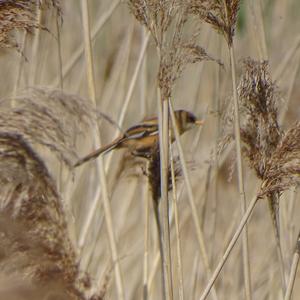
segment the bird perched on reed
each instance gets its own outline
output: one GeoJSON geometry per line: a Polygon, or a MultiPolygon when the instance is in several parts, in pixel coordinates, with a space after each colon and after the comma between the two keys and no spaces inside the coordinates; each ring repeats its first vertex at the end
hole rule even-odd
{"type": "MultiPolygon", "coordinates": [[[[114,149],[127,148],[131,151],[133,155],[138,156],[146,157],[149,155],[150,151],[158,142],[159,137],[158,132],[158,121],[157,116],[153,118],[144,119],[144,120],[138,124],[133,126],[126,130],[124,134],[117,138],[112,142],[96,150],[84,157],[77,161],[74,167],[78,167],[84,163],[94,159],[100,155],[108,152],[114,149]]],[[[182,134],[196,125],[202,125],[203,121],[196,118],[194,114],[188,111],[184,110],[178,110],[174,112],[175,114],[178,129],[180,134],[182,134]]],[[[174,134],[171,134],[172,143],[174,140],[174,134]]]]}

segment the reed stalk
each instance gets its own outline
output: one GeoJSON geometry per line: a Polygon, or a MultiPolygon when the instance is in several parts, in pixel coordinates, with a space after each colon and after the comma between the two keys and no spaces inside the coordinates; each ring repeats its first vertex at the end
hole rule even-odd
{"type": "Polygon", "coordinates": [[[244,215],[241,220],[239,225],[235,233],[225,251],[220,261],[214,271],[200,298],[200,300],[206,300],[214,284],[222,269],[228,258],[238,239],[243,230],[246,223],[247,223],[250,216],[259,198],[255,197],[254,197],[249,204],[249,205],[244,215]]]}
{"type": "Polygon", "coordinates": [[[288,300],[292,299],[292,294],[296,277],[297,273],[298,266],[299,262],[300,254],[300,235],[298,235],[294,254],[291,267],[288,283],[285,295],[284,300],[288,300]]]}
{"type": "MultiPolygon", "coordinates": [[[[235,60],[235,56],[233,44],[229,46],[231,69],[232,83],[234,106],[234,123],[235,139],[237,160],[238,180],[239,191],[240,199],[241,215],[243,216],[246,211],[246,198],[245,194],[243,174],[242,155],[241,145],[240,128],[240,121],[239,104],[237,86],[236,77],[235,60]]],[[[249,259],[248,236],[247,224],[242,236],[243,250],[243,267],[244,273],[245,291],[245,295],[247,300],[252,300],[251,283],[250,263],[249,259]]]]}
{"type": "Polygon", "coordinates": [[[164,299],[173,299],[172,275],[171,266],[170,232],[169,229],[169,208],[168,187],[169,175],[168,177],[169,167],[169,115],[168,102],[166,99],[162,99],[159,91],[158,94],[158,109],[159,131],[159,147],[160,151],[161,183],[161,215],[163,251],[162,255],[163,267],[164,295],[164,299]]]}
{"type": "MultiPolygon", "coordinates": [[[[176,124],[174,112],[173,107],[171,101],[169,101],[171,121],[172,121],[172,129],[174,130],[175,138],[178,148],[179,156],[186,187],[187,188],[189,203],[190,204],[192,217],[195,225],[196,234],[199,245],[200,252],[203,260],[207,275],[210,276],[211,272],[211,269],[209,265],[209,260],[207,252],[203,233],[201,227],[193,194],[192,189],[190,178],[188,174],[188,170],[184,156],[183,149],[180,140],[179,133],[176,124]]],[[[218,299],[217,294],[213,287],[213,295],[212,293],[214,299],[218,299]]]]}
{"type": "MultiPolygon", "coordinates": [[[[109,200],[106,180],[104,166],[102,156],[97,161],[97,167],[99,172],[100,178],[100,183],[102,191],[102,196],[106,225],[108,233],[110,247],[114,264],[115,278],[118,292],[118,296],[120,300],[124,300],[125,298],[121,272],[118,253],[116,243],[114,230],[113,226],[111,209],[109,200]]],[[[91,42],[90,29],[90,24],[88,6],[87,0],[82,0],[81,3],[82,15],[84,34],[85,55],[86,59],[86,68],[88,83],[88,88],[90,99],[96,107],[96,92],[94,76],[94,68],[91,42]]],[[[98,128],[96,125],[95,132],[95,144],[98,148],[101,144],[101,140],[98,128]]]]}

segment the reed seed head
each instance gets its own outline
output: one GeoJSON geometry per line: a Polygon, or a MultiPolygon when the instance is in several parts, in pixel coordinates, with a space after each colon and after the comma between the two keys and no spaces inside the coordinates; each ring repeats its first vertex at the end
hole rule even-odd
{"type": "Polygon", "coordinates": [[[60,0],[51,0],[43,1],[44,5],[40,5],[40,0],[1,0],[0,3],[0,48],[16,48],[20,52],[20,48],[14,36],[15,31],[25,31],[31,33],[35,28],[46,29],[38,23],[37,16],[37,8],[41,10],[44,6],[48,9],[53,6],[61,15],[60,0]]]}

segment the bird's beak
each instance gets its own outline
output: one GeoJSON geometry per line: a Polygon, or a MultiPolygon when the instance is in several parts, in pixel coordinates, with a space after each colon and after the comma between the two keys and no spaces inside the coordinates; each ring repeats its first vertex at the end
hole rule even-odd
{"type": "Polygon", "coordinates": [[[195,124],[200,126],[204,124],[204,120],[196,120],[195,124]]]}

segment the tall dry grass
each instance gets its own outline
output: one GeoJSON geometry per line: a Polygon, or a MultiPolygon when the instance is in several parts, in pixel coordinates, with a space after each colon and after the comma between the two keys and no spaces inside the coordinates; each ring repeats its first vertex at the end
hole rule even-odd
{"type": "Polygon", "coordinates": [[[216,1],[110,1],[4,1],[0,2],[0,61],[2,76],[0,87],[0,163],[1,219],[0,224],[1,252],[0,261],[1,299],[277,299],[297,299],[300,293],[297,269],[299,258],[298,188],[300,151],[298,98],[299,64],[299,2],[294,0],[216,1]],[[149,160],[134,157],[125,151],[116,151],[74,170],[73,166],[77,159],[99,146],[113,140],[120,132],[147,116],[156,114],[159,118],[160,141],[149,160]],[[176,107],[186,109],[205,119],[204,128],[191,130],[179,138],[175,125],[173,111],[176,107]],[[175,129],[176,142],[171,145],[168,132],[170,127],[175,129]]]}

